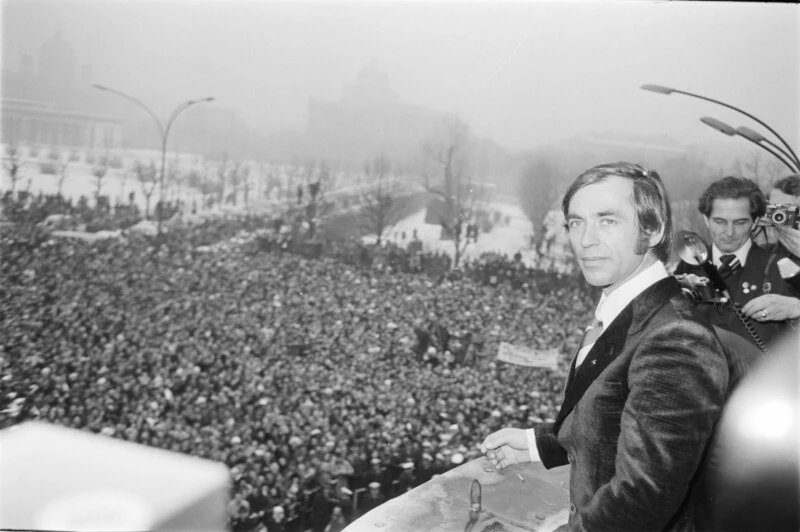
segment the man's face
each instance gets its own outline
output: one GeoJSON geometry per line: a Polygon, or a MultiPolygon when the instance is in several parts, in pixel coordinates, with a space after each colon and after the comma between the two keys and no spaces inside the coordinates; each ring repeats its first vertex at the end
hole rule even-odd
{"type": "Polygon", "coordinates": [[[748,198],[726,199],[713,199],[710,215],[704,219],[710,232],[712,241],[722,253],[732,253],[739,249],[750,237],[753,222],[750,216],[750,206],[748,198]]]}
{"type": "MultiPolygon", "coordinates": [[[[568,237],[583,274],[590,285],[606,288],[608,294],[634,274],[643,265],[644,255],[635,252],[639,235],[636,219],[636,212],[632,202],[633,186],[630,180],[616,176],[612,176],[603,181],[583,187],[572,198],[569,205],[567,217],[568,237]]],[[[661,236],[657,234],[647,238],[648,247],[654,245],[661,236]]]]}

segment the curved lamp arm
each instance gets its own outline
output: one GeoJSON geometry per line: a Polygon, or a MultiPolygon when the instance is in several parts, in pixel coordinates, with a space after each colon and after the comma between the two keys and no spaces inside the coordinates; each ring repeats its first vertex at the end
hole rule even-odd
{"type": "MultiPolygon", "coordinates": [[[[167,142],[169,133],[172,125],[181,113],[193,105],[200,103],[213,101],[215,97],[208,97],[200,100],[189,100],[177,106],[172,112],[167,122],[166,128],[163,130],[162,141],[161,179],[160,182],[160,199],[163,199],[164,191],[164,183],[166,160],[167,142]]],[[[161,221],[159,216],[159,223],[161,221]]]]}
{"type": "Polygon", "coordinates": [[[785,151],[782,147],[776,144],[756,131],[746,127],[741,126],[736,130],[739,135],[759,143],[765,143],[771,146],[782,154],[793,163],[795,167],[795,171],[800,171],[800,162],[792,158],[790,154],[785,151]]]}
{"type": "Polygon", "coordinates": [[[171,127],[173,123],[181,113],[187,109],[191,106],[199,103],[210,102],[214,100],[214,96],[201,99],[197,100],[190,100],[183,103],[174,109],[169,118],[166,127],[164,131],[164,136],[167,136],[171,127]]]}
{"type": "Polygon", "coordinates": [[[738,135],[753,143],[759,147],[765,150],[778,159],[793,173],[797,173],[798,170],[791,165],[777,152],[762,144],[754,138],[716,119],[709,117],[702,117],[700,121],[718,131],[727,135],[732,136],[738,135]]]}
{"type": "Polygon", "coordinates": [[[93,84],[92,86],[97,89],[113,93],[118,95],[134,103],[146,111],[153,119],[156,123],[163,141],[165,134],[165,129],[160,120],[151,109],[142,102],[136,98],[120,91],[98,84],[93,84]]]}
{"type": "Polygon", "coordinates": [[[746,116],[763,126],[775,136],[786,148],[791,155],[791,159],[800,166],[800,160],[787,142],[773,129],[763,121],[749,113],[731,105],[720,101],[697,94],[672,88],[651,84],[644,84],[641,89],[667,95],[674,93],[686,95],[714,103],[728,108],[746,116]]]}

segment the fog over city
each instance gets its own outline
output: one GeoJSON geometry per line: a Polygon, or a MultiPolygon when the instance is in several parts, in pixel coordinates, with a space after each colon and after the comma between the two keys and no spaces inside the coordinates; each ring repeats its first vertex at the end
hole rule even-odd
{"type": "Polygon", "coordinates": [[[674,2],[351,2],[189,1],[3,0],[2,5],[2,70],[18,70],[24,54],[36,55],[42,43],[57,32],[73,46],[78,65],[91,64],[91,81],[135,95],[163,115],[185,99],[215,96],[214,107],[234,112],[249,127],[265,135],[286,129],[305,130],[310,100],[335,103],[366,66],[382,72],[397,102],[438,112],[456,112],[476,135],[494,140],[510,151],[529,149],[587,134],[633,139],[664,136],[681,144],[716,144],[749,150],[753,148],[742,138],[729,139],[699,122],[701,116],[713,116],[734,126],[749,125],[742,116],[700,100],[673,95],[668,97],[639,89],[646,82],[677,88],[729,102],[767,121],[795,147],[800,139],[798,5],[674,2]]]}
{"type": "Polygon", "coordinates": [[[780,334],[798,334],[800,258],[794,176],[800,167],[800,13],[798,3],[654,1],[413,0],[0,0],[0,447],[0,530],[229,530],[233,532],[335,532],[431,530],[698,529],[796,530],[797,388],[791,371],[798,349],[782,349],[780,334]]]}

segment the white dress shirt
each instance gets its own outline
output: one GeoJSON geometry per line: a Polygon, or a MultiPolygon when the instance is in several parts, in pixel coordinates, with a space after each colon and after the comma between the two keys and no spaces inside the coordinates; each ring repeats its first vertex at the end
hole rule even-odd
{"type": "MultiPolygon", "coordinates": [[[[746,262],[747,256],[752,246],[752,239],[748,238],[740,248],[733,253],[738,260],[742,267],[744,267],[746,262]]],[[[719,269],[722,265],[720,258],[723,255],[732,254],[730,253],[723,253],[716,245],[712,243],[712,256],[713,264],[719,269]]]]}

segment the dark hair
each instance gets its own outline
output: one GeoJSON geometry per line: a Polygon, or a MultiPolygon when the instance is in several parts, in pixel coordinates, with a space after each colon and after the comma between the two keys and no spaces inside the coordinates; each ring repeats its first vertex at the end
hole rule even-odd
{"type": "Polygon", "coordinates": [[[800,197],[800,174],[793,174],[782,178],[773,184],[772,188],[777,189],[786,194],[798,197],[800,197]]]}
{"type": "Polygon", "coordinates": [[[663,235],[660,241],[652,248],[657,258],[666,263],[669,259],[672,235],[671,210],[667,194],[660,177],[655,171],[645,169],[639,165],[627,162],[616,162],[596,166],[579,175],[567,191],[562,202],[562,212],[568,217],[570,203],[573,196],[582,188],[600,182],[606,181],[608,177],[615,176],[631,180],[633,184],[633,194],[632,201],[636,211],[638,227],[641,237],[640,241],[647,241],[646,235],[653,235],[663,228],[663,235]]]}
{"type": "Polygon", "coordinates": [[[717,199],[731,199],[748,198],[750,207],[749,211],[751,219],[754,220],[764,215],[766,211],[766,200],[763,193],[755,182],[748,178],[731,176],[727,176],[712,183],[699,198],[698,203],[698,211],[706,217],[710,216],[713,205],[713,201],[717,199]]]}

